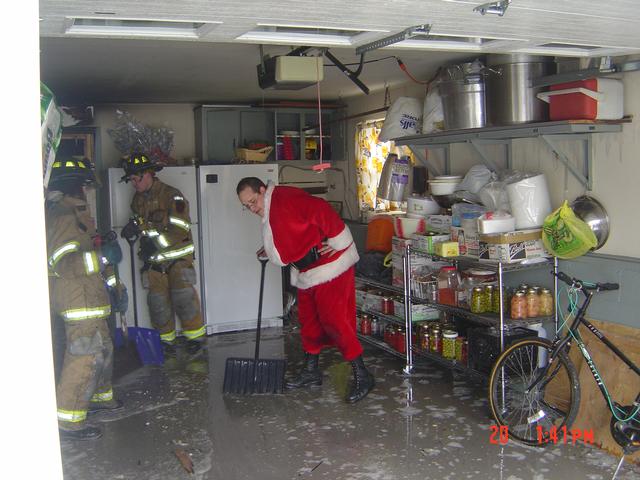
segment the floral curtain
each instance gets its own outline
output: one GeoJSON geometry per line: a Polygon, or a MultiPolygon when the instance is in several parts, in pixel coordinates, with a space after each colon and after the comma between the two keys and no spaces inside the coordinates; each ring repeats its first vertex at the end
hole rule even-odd
{"type": "Polygon", "coordinates": [[[383,124],[382,120],[358,124],[356,131],[356,156],[357,188],[358,202],[360,210],[373,210],[382,202],[376,199],[377,187],[384,163],[389,153],[395,153],[399,155],[410,155],[410,150],[405,147],[395,147],[393,142],[381,142],[378,137],[383,124]]]}

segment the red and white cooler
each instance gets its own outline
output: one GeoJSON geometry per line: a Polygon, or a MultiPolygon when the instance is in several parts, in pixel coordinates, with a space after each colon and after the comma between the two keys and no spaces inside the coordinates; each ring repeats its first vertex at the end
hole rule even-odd
{"type": "Polygon", "coordinates": [[[575,120],[579,119],[594,120],[615,120],[623,118],[623,85],[622,80],[597,78],[559,84],[550,86],[551,91],[538,93],[537,97],[549,104],[549,114],[550,120],[575,120]]]}

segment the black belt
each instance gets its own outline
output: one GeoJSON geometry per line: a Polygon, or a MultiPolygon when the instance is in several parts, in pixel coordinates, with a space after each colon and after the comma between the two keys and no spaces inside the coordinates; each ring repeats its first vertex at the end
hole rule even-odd
{"type": "Polygon", "coordinates": [[[157,263],[149,264],[149,268],[152,270],[156,271],[163,274],[167,274],[169,270],[176,262],[177,261],[173,261],[169,262],[157,263]]]}
{"type": "Polygon", "coordinates": [[[320,257],[317,247],[313,247],[300,259],[295,262],[292,262],[292,265],[296,267],[299,271],[307,268],[317,261],[320,257]]]}

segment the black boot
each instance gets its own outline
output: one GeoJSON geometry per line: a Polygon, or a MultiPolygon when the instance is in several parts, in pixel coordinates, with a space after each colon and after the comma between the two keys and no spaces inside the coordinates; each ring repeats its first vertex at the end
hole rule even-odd
{"type": "Polygon", "coordinates": [[[371,391],[375,384],[374,377],[369,373],[364,364],[362,357],[360,356],[351,362],[354,376],[353,382],[349,393],[346,398],[347,403],[355,403],[362,399],[371,391]]]}
{"type": "Polygon", "coordinates": [[[124,411],[123,401],[116,399],[105,402],[91,402],[88,409],[88,415],[94,417],[107,418],[113,415],[118,414],[124,411]]]}
{"type": "Polygon", "coordinates": [[[199,352],[202,348],[202,342],[198,340],[188,340],[186,343],[185,348],[186,352],[190,355],[194,355],[199,352]]]}
{"type": "Polygon", "coordinates": [[[78,441],[99,439],[102,435],[102,431],[100,428],[92,426],[88,426],[77,430],[68,430],[59,428],[59,435],[61,440],[78,441]]]}
{"type": "Polygon", "coordinates": [[[305,353],[305,364],[301,372],[296,376],[286,381],[286,386],[288,389],[292,389],[310,386],[318,386],[322,384],[322,374],[319,368],[319,354],[313,354],[305,353]]]}

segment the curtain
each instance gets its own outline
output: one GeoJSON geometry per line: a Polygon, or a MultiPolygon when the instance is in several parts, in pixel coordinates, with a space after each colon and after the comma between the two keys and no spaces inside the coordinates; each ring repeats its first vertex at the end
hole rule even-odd
{"type": "Polygon", "coordinates": [[[393,142],[381,142],[378,137],[383,124],[382,120],[358,124],[356,131],[356,163],[358,203],[360,210],[373,210],[382,203],[389,203],[376,199],[377,187],[384,163],[389,153],[395,153],[399,155],[411,155],[409,149],[405,147],[395,147],[393,142]]]}

